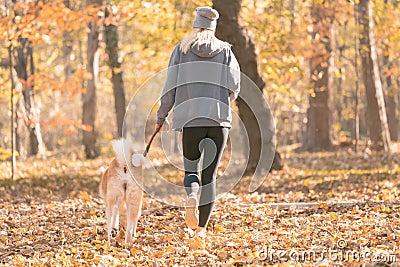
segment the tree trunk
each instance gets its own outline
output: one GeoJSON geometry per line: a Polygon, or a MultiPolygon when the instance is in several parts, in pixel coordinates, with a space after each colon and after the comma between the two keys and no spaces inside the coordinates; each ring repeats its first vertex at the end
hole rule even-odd
{"type": "Polygon", "coordinates": [[[121,67],[122,63],[119,58],[119,44],[118,27],[114,17],[112,12],[112,8],[107,8],[106,13],[106,18],[109,18],[109,21],[104,25],[105,29],[106,49],[108,56],[108,64],[111,69],[112,73],[112,81],[114,96],[117,126],[118,131],[117,136],[118,138],[124,136],[123,129],[123,122],[125,115],[125,91],[123,79],[123,73],[121,67]]]}
{"type": "Polygon", "coordinates": [[[397,141],[398,139],[397,123],[396,112],[396,102],[395,98],[396,94],[392,83],[392,75],[390,74],[391,64],[389,58],[389,46],[388,44],[384,44],[383,59],[383,65],[389,70],[389,74],[385,74],[386,86],[386,97],[387,115],[390,137],[391,141],[397,141]]]}
{"type": "MultiPolygon", "coordinates": [[[[71,55],[73,47],[72,48],[73,41],[71,36],[71,32],[67,31],[64,31],[63,36],[63,45],[62,49],[64,66],[64,71],[65,79],[68,80],[70,79],[72,74],[71,59],[71,55]]],[[[68,0],[64,0],[64,5],[68,8],[70,8],[70,1],[68,0]]]]}
{"type": "MultiPolygon", "coordinates": [[[[223,1],[225,0],[213,0],[213,7],[218,11],[220,15],[216,32],[217,37],[232,44],[232,49],[241,67],[241,71],[249,77],[257,86],[262,92],[265,85],[258,68],[257,58],[251,32],[240,25],[241,24],[239,15],[241,7],[241,0],[223,1]]],[[[250,152],[248,164],[246,168],[246,171],[251,173],[255,171],[260,158],[261,147],[262,143],[260,128],[253,112],[250,108],[263,108],[261,107],[250,107],[239,97],[236,102],[239,110],[239,117],[243,122],[248,135],[250,147],[250,152]]],[[[279,157],[275,155],[273,167],[279,169],[283,168],[279,157]]],[[[242,88],[244,91],[246,88],[242,88]]]]}
{"type": "MultiPolygon", "coordinates": [[[[19,86],[19,90],[22,94],[23,97],[17,102],[16,121],[16,125],[17,129],[16,134],[16,146],[20,155],[24,155],[22,139],[23,131],[22,127],[24,123],[27,128],[28,128],[29,142],[27,153],[28,156],[37,155],[43,156],[45,152],[45,147],[42,139],[40,125],[40,109],[35,104],[32,80],[25,87],[19,86]]],[[[34,73],[35,66],[34,65],[32,44],[28,39],[18,36],[18,46],[16,49],[17,53],[15,59],[15,63],[16,77],[12,77],[15,81],[20,80],[27,81],[34,73]]],[[[22,10],[14,10],[16,16],[25,16],[22,10]]],[[[16,4],[14,0],[12,4],[16,4]]]]}
{"type": "Polygon", "coordinates": [[[295,14],[296,1],[294,0],[289,0],[289,10],[291,15],[290,18],[290,33],[293,33],[293,31],[295,23],[296,13],[295,14]]]}
{"type": "MultiPolygon", "coordinates": [[[[29,143],[28,156],[35,155],[44,155],[45,149],[41,134],[39,116],[40,112],[38,108],[35,104],[34,98],[33,87],[32,83],[30,83],[22,89],[23,100],[18,104],[20,112],[24,113],[17,114],[17,118],[24,119],[22,120],[17,120],[18,125],[17,136],[17,148],[19,152],[23,152],[21,150],[22,143],[20,141],[22,132],[21,131],[22,121],[23,121],[28,129],[29,137],[29,143]]],[[[27,81],[30,75],[34,75],[33,50],[30,43],[27,39],[19,37],[19,46],[17,49],[17,56],[15,62],[15,67],[17,74],[19,80],[27,81]],[[28,64],[30,67],[30,72],[28,76],[28,64]]]]}
{"type": "Polygon", "coordinates": [[[354,18],[356,31],[355,40],[354,64],[355,72],[355,86],[354,99],[355,97],[354,106],[354,135],[355,139],[354,150],[357,153],[359,149],[360,131],[360,114],[359,110],[360,90],[359,86],[360,84],[359,66],[359,62],[360,38],[360,21],[359,17],[360,13],[359,8],[359,4],[354,3],[353,8],[354,18]]]}
{"type": "Polygon", "coordinates": [[[323,4],[313,3],[311,10],[311,14],[313,26],[312,39],[314,49],[313,56],[310,61],[310,75],[313,92],[309,97],[309,107],[307,111],[307,124],[306,139],[304,143],[305,149],[312,151],[329,150],[332,145],[330,135],[330,129],[331,115],[329,107],[329,102],[330,80],[329,76],[331,60],[330,61],[331,55],[331,33],[330,29],[331,25],[330,20],[327,16],[326,8],[323,4]]]}
{"type": "Polygon", "coordinates": [[[18,157],[21,158],[26,158],[27,154],[28,154],[25,148],[26,138],[25,123],[23,114],[25,114],[24,110],[25,110],[24,106],[22,93],[20,89],[15,91],[20,95],[16,104],[15,119],[15,142],[16,146],[15,146],[18,153],[18,157]]]}
{"type": "MultiPolygon", "coordinates": [[[[20,83],[18,88],[17,86],[18,93],[20,93],[20,97],[18,99],[16,113],[16,148],[19,155],[23,157],[27,156],[24,150],[25,137],[23,127],[24,123],[25,124],[23,116],[24,112],[22,111],[26,110],[27,102],[24,101],[25,95],[30,96],[26,92],[29,88],[22,89],[22,85],[20,83]]],[[[19,38],[20,40],[18,49],[16,47],[17,54],[15,60],[15,68],[17,75],[16,80],[27,80],[28,75],[27,72],[27,61],[24,50],[24,46],[27,41],[26,39],[19,38]]]]}
{"type": "MultiPolygon", "coordinates": [[[[27,112],[28,120],[29,121],[26,121],[29,133],[29,147],[28,154],[29,156],[38,154],[38,141],[36,135],[34,126],[35,124],[33,120],[33,116],[32,116],[34,111],[33,102],[34,93],[33,90],[33,85],[29,85],[24,88],[23,93],[25,105],[25,111],[27,112]]],[[[28,60],[30,64],[31,63],[32,53],[33,53],[32,48],[29,42],[30,41],[27,42],[26,61],[27,61],[25,66],[27,69],[28,65],[28,60]]],[[[31,76],[27,74],[26,78],[30,77],[31,76]]],[[[32,67],[31,65],[31,69],[32,71],[32,67]]],[[[23,80],[27,81],[27,79],[23,80]]]]}
{"type": "MultiPolygon", "coordinates": [[[[31,155],[36,155],[44,157],[46,149],[42,138],[40,120],[40,110],[37,106],[35,100],[34,102],[34,98],[33,83],[30,90],[31,90],[30,110],[28,116],[31,118],[30,123],[31,130],[30,131],[30,141],[31,151],[31,155]]],[[[35,72],[35,68],[33,56],[33,49],[30,45],[28,49],[28,53],[30,60],[30,75],[33,76],[35,72]]]]}
{"type": "Polygon", "coordinates": [[[360,46],[360,51],[362,62],[363,79],[366,91],[367,103],[367,120],[366,118],[373,149],[381,149],[383,144],[385,151],[390,152],[390,136],[387,123],[386,110],[384,101],[383,92],[380,76],[375,43],[375,39],[373,31],[374,24],[372,14],[372,8],[369,0],[361,0],[359,4],[360,6],[360,23],[361,27],[360,46]]]}
{"type": "Polygon", "coordinates": [[[10,44],[8,49],[9,55],[9,62],[10,62],[9,66],[11,81],[10,105],[11,107],[11,116],[10,120],[11,128],[11,180],[15,179],[16,162],[15,145],[15,130],[14,109],[14,96],[15,84],[14,79],[15,73],[14,75],[13,60],[13,49],[11,44],[10,44]]]}
{"type": "MultiPolygon", "coordinates": [[[[82,94],[83,103],[82,124],[90,127],[88,129],[83,131],[83,144],[85,148],[85,154],[87,159],[92,159],[98,157],[99,153],[96,143],[97,136],[95,128],[95,122],[97,110],[96,109],[96,84],[98,76],[99,52],[98,54],[99,38],[99,28],[96,20],[88,24],[89,31],[87,39],[87,70],[90,75],[90,77],[87,82],[86,92],[82,94]]],[[[87,1],[87,5],[100,5],[102,1],[95,0],[93,1],[87,1]]]]}

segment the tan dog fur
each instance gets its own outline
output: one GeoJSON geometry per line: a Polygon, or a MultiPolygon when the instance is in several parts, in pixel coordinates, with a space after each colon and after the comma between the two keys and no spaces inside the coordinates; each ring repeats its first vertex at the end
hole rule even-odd
{"type": "Polygon", "coordinates": [[[108,230],[108,240],[111,241],[111,238],[116,236],[120,220],[124,224],[126,219],[126,232],[125,243],[130,243],[132,240],[132,236],[136,237],[137,222],[141,214],[143,192],[138,183],[142,183],[143,177],[143,164],[137,168],[132,165],[132,153],[129,142],[124,139],[121,139],[113,141],[113,148],[116,156],[113,160],[108,168],[103,175],[100,182],[99,189],[101,197],[104,199],[106,206],[106,214],[108,230]],[[125,160],[124,153],[126,151],[126,158],[125,160]]]}

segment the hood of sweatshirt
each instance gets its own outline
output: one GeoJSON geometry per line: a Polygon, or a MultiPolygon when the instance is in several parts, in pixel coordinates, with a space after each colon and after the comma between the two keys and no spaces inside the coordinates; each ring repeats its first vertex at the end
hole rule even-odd
{"type": "Polygon", "coordinates": [[[204,44],[198,45],[200,46],[195,45],[190,48],[191,52],[195,54],[200,57],[207,58],[211,58],[218,54],[222,51],[227,47],[230,46],[225,42],[221,41],[217,41],[220,43],[216,46],[217,48],[212,49],[211,45],[209,44],[204,44]]]}

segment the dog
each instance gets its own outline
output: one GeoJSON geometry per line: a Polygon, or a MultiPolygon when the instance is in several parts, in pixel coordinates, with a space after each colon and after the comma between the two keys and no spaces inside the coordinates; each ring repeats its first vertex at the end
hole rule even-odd
{"type": "Polygon", "coordinates": [[[143,192],[139,185],[143,179],[143,167],[149,163],[144,156],[140,154],[134,154],[131,148],[129,141],[125,139],[121,139],[112,141],[112,145],[115,157],[110,164],[102,176],[99,187],[100,196],[105,200],[108,235],[108,241],[111,242],[111,239],[117,236],[120,220],[123,224],[126,220],[126,232],[125,243],[131,243],[132,237],[136,237],[136,231],[138,220],[141,215],[143,192]],[[133,164],[131,159],[135,159],[133,164]]]}

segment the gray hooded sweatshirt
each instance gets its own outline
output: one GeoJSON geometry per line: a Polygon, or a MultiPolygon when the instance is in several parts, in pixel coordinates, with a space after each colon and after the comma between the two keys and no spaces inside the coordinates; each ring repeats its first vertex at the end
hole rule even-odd
{"type": "Polygon", "coordinates": [[[232,116],[230,106],[229,106],[231,94],[235,100],[240,90],[240,70],[239,65],[231,49],[229,44],[221,41],[219,48],[213,51],[209,45],[192,46],[189,52],[185,54],[181,51],[179,43],[175,48],[171,56],[167,73],[167,78],[162,93],[161,100],[161,104],[157,112],[157,123],[162,124],[167,117],[170,110],[174,107],[172,118],[172,129],[176,130],[180,130],[184,127],[213,126],[231,127],[232,116]]]}

